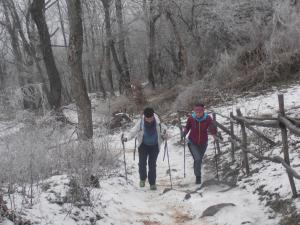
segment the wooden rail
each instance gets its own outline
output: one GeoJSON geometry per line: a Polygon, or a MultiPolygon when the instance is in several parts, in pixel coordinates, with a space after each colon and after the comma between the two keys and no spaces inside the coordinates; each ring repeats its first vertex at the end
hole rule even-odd
{"type": "Polygon", "coordinates": [[[238,148],[242,149],[243,155],[243,164],[246,170],[247,175],[250,175],[250,169],[249,165],[248,154],[250,154],[262,160],[266,160],[271,161],[275,163],[281,163],[286,169],[292,192],[294,198],[298,196],[294,180],[293,178],[300,179],[300,175],[290,166],[289,151],[287,131],[289,131],[295,135],[300,136],[300,124],[299,119],[287,117],[285,114],[284,103],[284,98],[281,93],[278,97],[279,109],[279,113],[277,117],[246,117],[242,115],[240,109],[237,109],[237,114],[238,115],[234,116],[232,111],[229,117],[218,113],[213,113],[214,119],[216,126],[228,135],[231,143],[231,157],[233,162],[235,159],[235,152],[238,148]],[[246,130],[249,130],[255,134],[259,138],[266,142],[272,147],[276,145],[274,141],[265,135],[260,131],[254,128],[253,126],[273,128],[281,129],[282,146],[283,152],[283,158],[279,156],[271,157],[264,156],[260,154],[249,149],[248,145],[248,141],[247,134],[246,130]],[[230,128],[226,127],[217,121],[216,114],[224,118],[229,120],[230,124],[230,128]],[[240,124],[242,137],[240,138],[234,134],[234,125],[236,122],[239,126],[240,124]]]}

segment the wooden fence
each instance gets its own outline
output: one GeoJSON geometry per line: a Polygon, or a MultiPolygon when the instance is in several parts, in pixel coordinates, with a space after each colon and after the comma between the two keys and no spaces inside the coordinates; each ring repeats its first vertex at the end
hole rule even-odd
{"type": "MultiPolygon", "coordinates": [[[[213,112],[213,117],[216,124],[218,128],[224,132],[229,135],[229,139],[231,143],[231,157],[234,162],[235,158],[235,152],[237,148],[241,148],[243,155],[243,164],[246,170],[246,174],[250,176],[250,170],[249,165],[248,154],[252,155],[259,159],[271,161],[275,163],[281,163],[286,169],[292,192],[294,198],[298,196],[294,180],[293,178],[300,179],[300,175],[290,166],[289,150],[288,139],[288,135],[287,130],[296,135],[300,137],[300,121],[295,118],[291,118],[286,116],[284,106],[284,97],[281,93],[278,97],[279,109],[278,113],[277,118],[271,117],[247,117],[242,115],[240,109],[236,109],[236,117],[231,111],[230,116],[225,116],[219,113],[213,112]],[[266,142],[272,147],[276,145],[274,141],[267,137],[260,131],[254,128],[253,126],[263,127],[276,128],[281,130],[281,134],[283,154],[283,158],[279,156],[269,157],[261,154],[249,149],[248,144],[247,133],[246,131],[247,129],[254,133],[256,136],[266,142]],[[216,115],[226,118],[230,123],[230,128],[226,127],[217,121],[216,115]],[[238,137],[235,133],[234,128],[234,124],[240,125],[241,131],[241,137],[238,137]]],[[[220,140],[216,139],[217,147],[219,154],[220,150],[219,144],[220,140]]]]}

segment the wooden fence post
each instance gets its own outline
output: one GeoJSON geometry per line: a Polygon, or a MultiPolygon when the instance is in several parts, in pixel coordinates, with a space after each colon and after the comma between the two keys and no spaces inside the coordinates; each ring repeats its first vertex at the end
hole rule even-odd
{"type": "MultiPolygon", "coordinates": [[[[243,121],[241,121],[239,122],[241,126],[242,138],[242,147],[244,162],[246,170],[246,174],[249,175],[250,173],[248,157],[246,150],[245,152],[244,149],[247,149],[247,135],[245,125],[243,121]]],[[[241,113],[240,109],[235,110],[237,111],[237,115],[240,117],[242,117],[242,113],[241,113]]]]}
{"type": "MultiPolygon", "coordinates": [[[[284,159],[287,164],[290,165],[289,152],[287,134],[287,130],[284,124],[282,123],[278,124],[280,125],[282,140],[284,156],[284,159]]],[[[278,96],[279,106],[279,115],[284,117],[285,115],[284,102],[284,98],[283,94],[279,94],[278,96]]],[[[288,173],[288,176],[292,191],[293,197],[297,197],[297,191],[296,189],[294,180],[292,175],[288,173]]]]}
{"type": "MultiPolygon", "coordinates": [[[[235,160],[235,146],[233,142],[231,140],[231,154],[232,162],[236,161],[235,160]]],[[[234,139],[234,125],[232,121],[230,121],[230,128],[231,138],[234,139]]],[[[230,112],[230,118],[233,119],[233,112],[230,112]]]]}
{"type": "MultiPolygon", "coordinates": [[[[220,154],[221,153],[220,148],[218,137],[215,141],[217,149],[218,154],[220,154]]],[[[217,114],[213,113],[213,119],[216,126],[216,115],[217,114]]]]}

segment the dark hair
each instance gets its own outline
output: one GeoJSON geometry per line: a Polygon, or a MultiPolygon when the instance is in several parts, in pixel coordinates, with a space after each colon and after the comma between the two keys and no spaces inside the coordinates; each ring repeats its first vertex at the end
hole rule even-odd
{"type": "Polygon", "coordinates": [[[153,116],[154,115],[154,111],[153,108],[148,107],[144,109],[144,113],[143,113],[145,117],[149,118],[153,116]]]}
{"type": "Polygon", "coordinates": [[[204,107],[204,104],[202,103],[197,103],[196,102],[195,107],[204,107]]]}

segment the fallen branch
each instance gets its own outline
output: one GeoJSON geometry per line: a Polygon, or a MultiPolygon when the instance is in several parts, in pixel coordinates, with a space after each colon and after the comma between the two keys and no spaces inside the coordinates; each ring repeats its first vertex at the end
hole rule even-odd
{"type": "Polygon", "coordinates": [[[261,132],[252,127],[246,123],[245,122],[245,127],[254,133],[259,137],[268,143],[272,146],[275,146],[276,144],[275,142],[267,137],[261,132]]]}
{"type": "Polygon", "coordinates": [[[276,121],[259,121],[246,119],[245,117],[236,116],[232,116],[234,119],[240,122],[243,122],[249,125],[261,126],[264,127],[279,128],[279,123],[276,119],[276,121]]]}
{"type": "MultiPolygon", "coordinates": [[[[226,133],[231,136],[231,133],[229,129],[228,129],[224,126],[218,122],[216,120],[215,124],[216,122],[217,127],[224,131],[226,133]]],[[[233,135],[234,139],[239,142],[241,142],[241,140],[235,135],[233,135]]]]}
{"type": "Polygon", "coordinates": [[[262,121],[269,120],[277,120],[277,118],[273,117],[252,117],[246,116],[244,117],[245,119],[254,120],[262,121]]]}
{"type": "Polygon", "coordinates": [[[295,125],[299,127],[300,127],[300,122],[299,118],[295,119],[297,118],[286,117],[288,116],[285,117],[289,120],[295,125]]]}
{"type": "Polygon", "coordinates": [[[286,127],[287,128],[293,133],[299,136],[300,136],[300,128],[296,126],[286,118],[282,116],[278,116],[279,121],[285,125],[286,127]]]}

